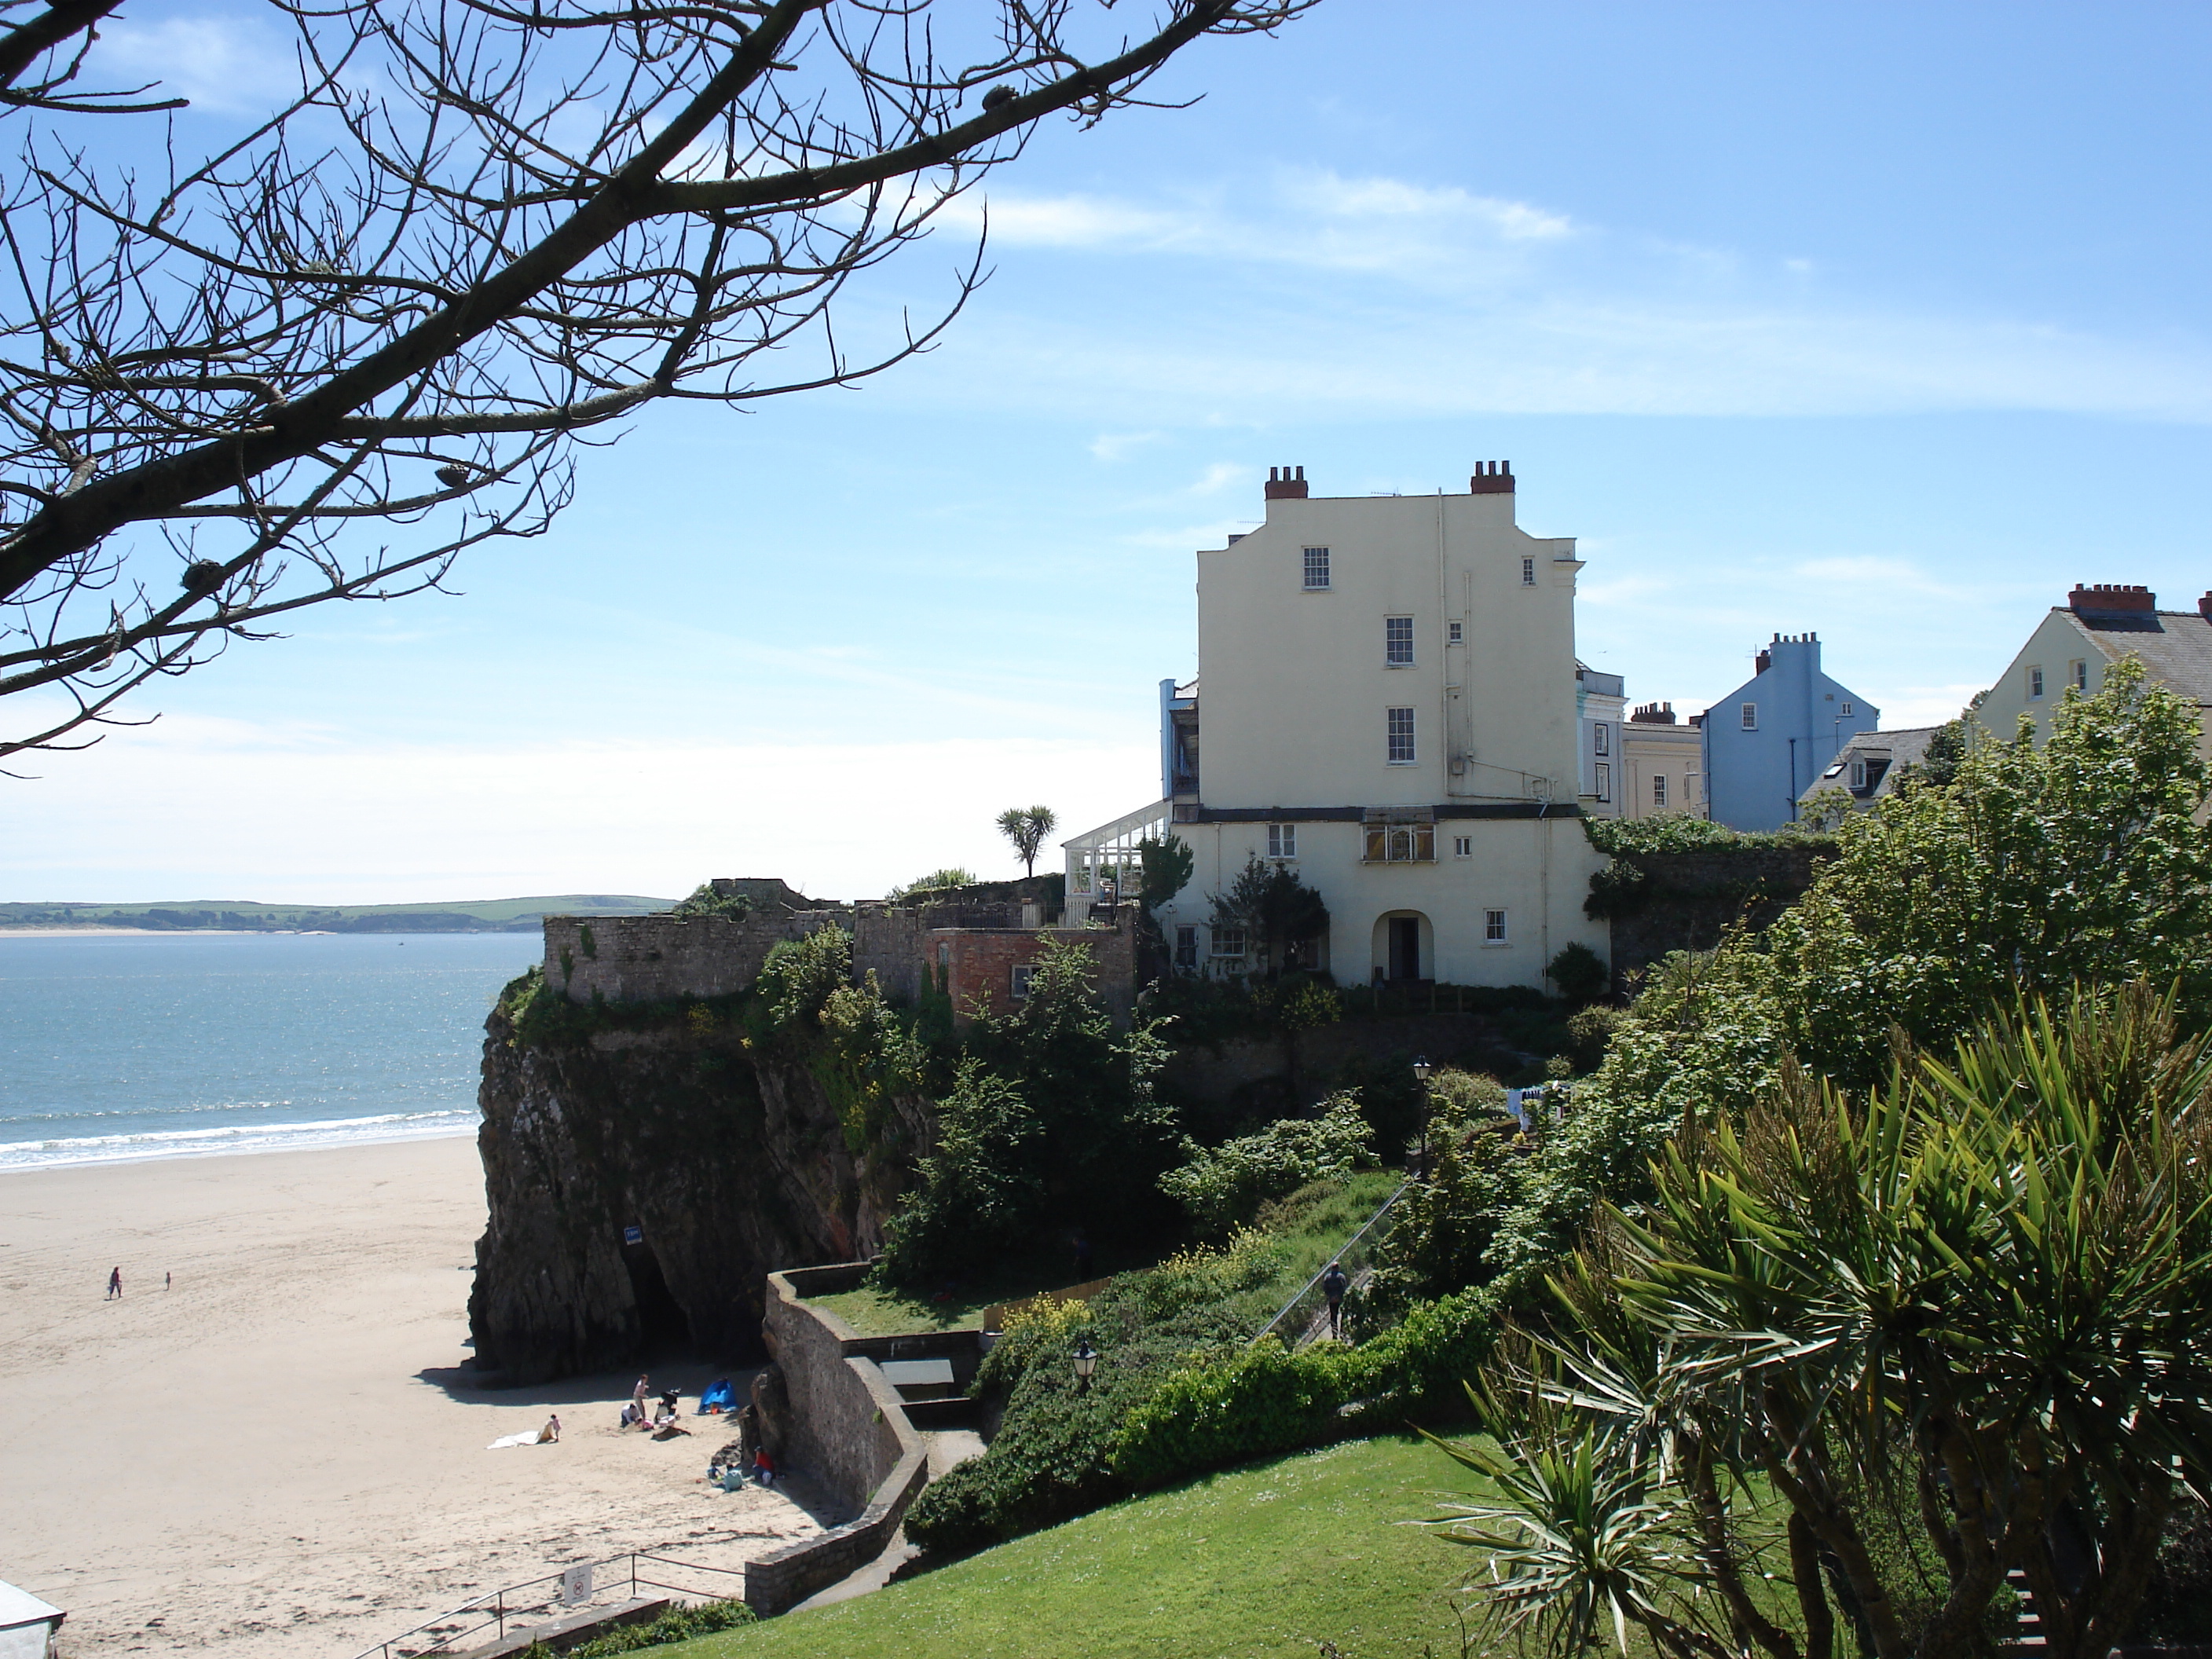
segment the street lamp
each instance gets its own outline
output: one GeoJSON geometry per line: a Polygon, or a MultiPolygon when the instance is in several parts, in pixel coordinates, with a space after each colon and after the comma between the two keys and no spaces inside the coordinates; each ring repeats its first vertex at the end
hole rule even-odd
{"type": "Polygon", "coordinates": [[[1425,1055],[1416,1056],[1412,1064],[1412,1071],[1422,1091],[1423,1102],[1420,1117],[1419,1174],[1425,1178],[1427,1173],[1428,1144],[1428,1130],[1432,1105],[1432,1097],[1429,1087],[1429,1082],[1433,1068],[1425,1055]]]}
{"type": "Polygon", "coordinates": [[[1074,1370],[1079,1384],[1079,1391],[1086,1390],[1097,1364],[1099,1355],[1085,1338],[1079,1341],[1073,1357],[1074,1370]]]}

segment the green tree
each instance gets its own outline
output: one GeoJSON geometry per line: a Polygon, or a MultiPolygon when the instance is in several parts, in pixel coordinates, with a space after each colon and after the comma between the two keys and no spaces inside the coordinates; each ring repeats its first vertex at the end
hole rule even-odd
{"type": "Polygon", "coordinates": [[[1302,883],[1290,866],[1253,856],[1240,872],[1226,893],[1212,897],[1212,920],[1215,928],[1241,928],[1245,933],[1249,947],[1256,953],[1263,973],[1270,976],[1305,966],[1316,941],[1326,934],[1329,915],[1319,892],[1302,883]]]}
{"type": "Polygon", "coordinates": [[[1838,855],[1765,936],[1791,1043],[1808,1061],[1863,1087],[1885,1069],[1893,1023],[1923,1045],[1944,1043],[2017,988],[2056,994],[2075,981],[2112,983],[2139,975],[2180,984],[2190,1018],[2212,1008],[2212,833],[2200,819],[2209,794],[2196,705],[2147,680],[2133,658],[2115,666],[2094,697],[2069,690],[2054,713],[2052,736],[2039,749],[2027,736],[1972,745],[1949,787],[1905,789],[1841,827],[1838,855]]]}
{"type": "Polygon", "coordinates": [[[1492,1615],[1576,1659],[1601,1625],[1640,1624],[1664,1654],[1720,1659],[1754,1645],[1773,1659],[1831,1659],[1838,1611],[1879,1659],[1966,1659],[1986,1648],[1990,1613],[2013,1569],[2025,1574],[2053,1659],[2095,1659],[2126,1638],[2179,1489],[2212,1479],[2212,1054],[2178,1030],[2174,1000],[2139,984],[2014,1005],[1963,1038],[1948,1060],[1914,1052],[1864,1097],[1790,1067],[1739,1128],[1727,1121],[1668,1148],[1640,1215],[1609,1209],[1603,1234],[1562,1277],[1562,1333],[1499,1364],[1480,1397],[1500,1448],[1455,1450],[1500,1478],[1503,1500],[1469,1506],[1455,1530],[1488,1554],[1492,1615]],[[1760,1486],[1779,1499],[1800,1618],[1787,1630],[1753,1595],[1760,1486]]]}
{"type": "Polygon", "coordinates": [[[1046,838],[1056,825],[1056,816],[1050,808],[1040,805],[1024,808],[1008,808],[995,819],[998,829],[1012,842],[1017,854],[1025,863],[1025,874],[1033,875],[1036,859],[1046,838]]]}
{"type": "Polygon", "coordinates": [[[1170,834],[1164,839],[1146,836],[1140,839],[1138,848],[1141,870],[1139,896],[1147,913],[1174,897],[1188,884],[1194,870],[1194,854],[1181,838],[1170,834]]]}
{"type": "Polygon", "coordinates": [[[1100,1241],[1149,1237],[1172,1223],[1173,1212],[1155,1183],[1176,1157],[1176,1115],[1154,1094],[1153,1081],[1166,1047],[1149,1024],[1120,1034],[1093,990],[1097,961],[1080,943],[1047,941],[1036,962],[1026,996],[1011,1014],[978,1016],[967,1034],[971,1069],[960,1109],[975,1126],[959,1144],[959,1159],[945,1151],[926,1161],[895,1235],[908,1241],[886,1254],[886,1277],[911,1287],[993,1260],[1012,1237],[1031,1243],[1049,1226],[1082,1226],[1100,1241]],[[1001,1195],[990,1231],[960,1228],[957,1217],[979,1184],[1001,1195]]]}

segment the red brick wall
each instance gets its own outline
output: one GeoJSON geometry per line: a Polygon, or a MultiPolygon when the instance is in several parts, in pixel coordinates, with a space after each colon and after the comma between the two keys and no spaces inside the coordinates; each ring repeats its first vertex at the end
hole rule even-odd
{"type": "Polygon", "coordinates": [[[1118,1024],[1127,1026],[1132,1015],[1134,990],[1134,906],[1127,906],[1114,928],[1047,929],[1040,932],[937,929],[922,935],[925,962],[934,970],[940,945],[950,946],[949,991],[957,1025],[966,1026],[979,1011],[1003,1016],[1016,1007],[1012,994],[1012,968],[1037,961],[1048,939],[1069,940],[1086,945],[1098,963],[1093,988],[1118,1024]]]}

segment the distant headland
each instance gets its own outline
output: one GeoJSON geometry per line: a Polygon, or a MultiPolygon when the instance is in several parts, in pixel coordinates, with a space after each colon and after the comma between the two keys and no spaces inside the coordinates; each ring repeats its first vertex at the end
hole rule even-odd
{"type": "Polygon", "coordinates": [[[572,894],[478,901],[376,905],[321,906],[221,900],[201,900],[140,903],[55,902],[0,902],[0,932],[113,929],[143,931],[393,933],[534,933],[547,914],[644,915],[669,909],[676,900],[628,895],[572,894]]]}

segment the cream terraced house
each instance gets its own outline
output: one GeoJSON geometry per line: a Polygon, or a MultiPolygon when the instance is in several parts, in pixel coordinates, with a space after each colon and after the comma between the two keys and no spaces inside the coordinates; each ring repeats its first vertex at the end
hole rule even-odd
{"type": "Polygon", "coordinates": [[[1161,684],[1162,799],[1065,844],[1070,905],[1129,881],[1139,840],[1173,833],[1194,850],[1192,882],[1156,913],[1182,969],[1237,973],[1248,964],[1245,939],[1211,927],[1211,896],[1224,891],[1253,856],[1286,863],[1326,901],[1331,920],[1322,962],[1340,984],[1432,981],[1474,985],[1540,985],[1550,957],[1572,941],[1605,952],[1606,927],[1583,915],[1589,877],[1601,861],[1580,825],[1584,735],[1578,705],[1573,611],[1578,562],[1572,539],[1534,538],[1517,527],[1510,465],[1489,463],[1462,495],[1311,497],[1301,468],[1271,473],[1262,527],[1198,554],[1199,679],[1161,684]]]}
{"type": "Polygon", "coordinates": [[[2022,714],[2033,717],[2035,742],[2045,742],[2051,732],[2051,714],[2069,688],[2088,696],[2102,690],[2106,667],[2132,654],[2142,660],[2148,680],[2166,686],[2198,706],[2201,753],[2212,759],[2212,593],[2207,593],[2192,611],[2160,611],[2156,594],[2142,586],[2076,585],[2064,606],[2051,607],[1998,682],[1982,698],[1973,714],[1983,730],[2008,740],[2015,734],[2022,714]]]}

